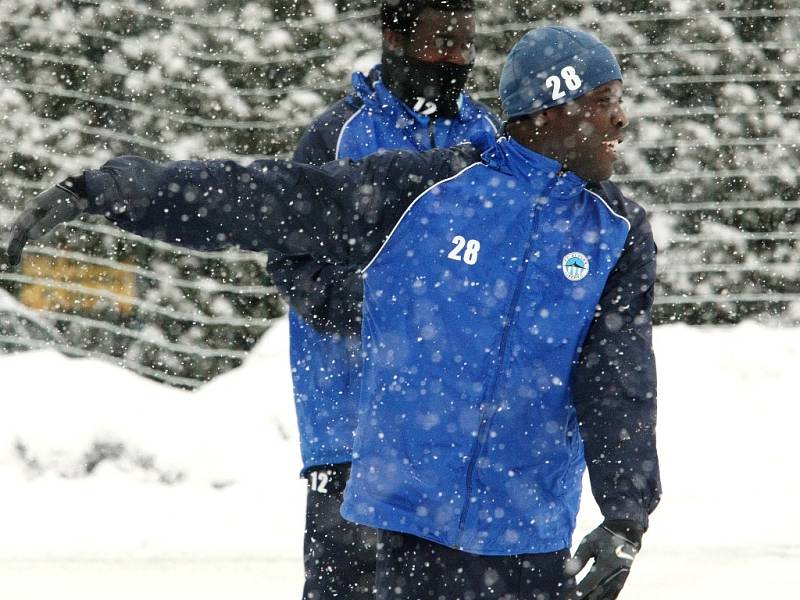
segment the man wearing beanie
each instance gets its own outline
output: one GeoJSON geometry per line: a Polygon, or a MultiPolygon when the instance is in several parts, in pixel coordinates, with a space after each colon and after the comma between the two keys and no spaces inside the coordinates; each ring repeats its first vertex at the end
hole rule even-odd
{"type": "Polygon", "coordinates": [[[244,166],[228,161],[186,161],[159,165],[136,157],[121,157],[43,192],[15,222],[8,262],[17,263],[24,243],[83,212],[103,214],[125,230],[195,248],[241,247],[252,250],[312,255],[320,265],[355,266],[361,272],[363,362],[355,446],[341,515],[353,522],[378,529],[379,551],[376,582],[377,599],[613,599],[620,593],[661,493],[655,440],[656,377],[650,330],[656,248],[643,210],[608,182],[628,120],[622,106],[622,74],[611,51],[591,34],[559,27],[545,27],[527,33],[508,55],[500,86],[509,137],[474,139],[472,143],[423,153],[384,152],[356,162],[337,162],[318,167],[267,160],[244,166]],[[586,464],[604,522],[582,541],[574,558],[567,564],[586,464]],[[593,566],[575,587],[570,578],[591,560],[593,566]]]}
{"type": "MultiPolygon", "coordinates": [[[[290,310],[292,374],[304,475],[308,482],[304,548],[305,582],[303,599],[313,600],[374,598],[376,536],[373,530],[345,520],[340,514],[345,484],[349,475],[360,383],[360,276],[355,268],[320,264],[307,254],[270,253],[267,264],[274,282],[296,308],[290,310]],[[336,312],[335,321],[325,318],[329,312],[336,312]]],[[[385,0],[382,6],[383,47],[381,65],[375,66],[367,76],[357,71],[352,77],[353,92],[319,116],[304,134],[294,155],[294,161],[318,166],[337,159],[360,159],[380,150],[397,149],[420,151],[454,146],[480,133],[496,134],[500,122],[486,107],[473,101],[463,89],[475,58],[474,0],[385,0]]]]}

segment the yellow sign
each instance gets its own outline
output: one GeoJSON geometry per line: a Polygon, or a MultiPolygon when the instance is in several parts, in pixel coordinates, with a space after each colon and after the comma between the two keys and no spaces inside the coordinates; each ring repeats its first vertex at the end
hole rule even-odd
{"type": "Polygon", "coordinates": [[[22,274],[39,281],[24,284],[19,299],[28,306],[39,309],[72,312],[76,310],[83,312],[89,312],[112,307],[121,315],[128,316],[134,309],[134,305],[124,302],[126,298],[133,300],[137,295],[136,274],[106,266],[89,264],[70,259],[28,254],[23,257],[22,274]],[[100,294],[92,292],[96,289],[100,294]]]}

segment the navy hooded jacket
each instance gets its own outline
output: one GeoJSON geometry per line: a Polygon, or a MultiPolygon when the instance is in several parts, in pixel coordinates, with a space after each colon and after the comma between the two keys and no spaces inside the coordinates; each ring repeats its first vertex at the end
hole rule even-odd
{"type": "Polygon", "coordinates": [[[558,163],[505,138],[423,153],[385,152],[357,162],[341,161],[318,167],[277,161],[260,161],[245,167],[229,161],[186,161],[158,165],[137,157],[121,157],[85,174],[91,212],[104,214],[129,231],[194,248],[221,248],[235,244],[245,249],[311,255],[319,262],[356,266],[364,272],[362,341],[365,353],[356,444],[342,515],[360,524],[408,533],[476,554],[495,555],[547,552],[569,548],[578,508],[584,455],[588,464],[593,493],[606,519],[631,519],[645,525],[661,494],[655,441],[656,375],[650,335],[656,248],[643,210],[607,182],[591,191],[577,175],[562,171],[558,163]]]}
{"type": "MultiPolygon", "coordinates": [[[[310,255],[286,255],[272,252],[268,258],[268,269],[275,283],[297,310],[290,310],[290,342],[293,384],[304,471],[314,466],[351,462],[360,382],[361,345],[359,337],[361,317],[360,293],[361,281],[357,271],[318,264],[310,255]],[[339,313],[335,321],[314,318],[332,311],[339,313]],[[308,322],[301,315],[308,315],[308,322]]],[[[413,110],[393,94],[383,83],[380,66],[375,66],[367,77],[358,71],[352,75],[353,93],[332,106],[315,120],[301,140],[294,155],[294,161],[316,165],[344,158],[357,160],[381,150],[394,149],[423,151],[454,146],[482,133],[496,134],[499,124],[487,108],[475,102],[465,92],[461,95],[458,115],[452,119],[434,119],[413,110]]]]}

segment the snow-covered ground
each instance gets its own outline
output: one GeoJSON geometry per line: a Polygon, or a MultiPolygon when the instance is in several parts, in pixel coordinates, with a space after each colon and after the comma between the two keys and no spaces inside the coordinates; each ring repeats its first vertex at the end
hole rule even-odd
{"type": "MultiPolygon", "coordinates": [[[[51,351],[0,357],[0,597],[13,600],[76,599],[299,599],[302,581],[301,546],[305,489],[298,477],[299,455],[290,390],[286,322],[280,322],[267,333],[245,365],[193,393],[175,391],[98,361],[67,359],[51,351]]],[[[679,325],[656,328],[660,384],[659,440],[664,495],[622,598],[657,600],[768,598],[772,600],[797,600],[794,576],[800,564],[800,474],[796,458],[800,409],[796,370],[800,364],[800,329],[775,329],[748,323],[734,327],[695,328],[679,325]]],[[[587,490],[575,542],[600,520],[587,490]]]]}

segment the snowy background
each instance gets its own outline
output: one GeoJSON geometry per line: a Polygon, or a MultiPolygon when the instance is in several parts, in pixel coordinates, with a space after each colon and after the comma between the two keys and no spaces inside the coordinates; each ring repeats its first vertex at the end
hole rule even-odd
{"type": "MultiPolygon", "coordinates": [[[[0,531],[0,597],[18,600],[118,598],[126,599],[299,598],[302,587],[302,540],[305,488],[297,476],[300,466],[288,365],[288,325],[282,319],[264,336],[244,365],[193,392],[176,391],[94,359],[68,359],[50,350],[0,357],[3,385],[0,403],[0,487],[3,491],[0,531]]],[[[800,480],[798,476],[796,431],[800,415],[795,372],[800,361],[798,331],[747,323],[728,327],[660,326],[654,332],[660,379],[658,432],[664,495],[622,598],[657,600],[751,599],[797,600],[795,573],[800,563],[800,480]]],[[[600,518],[587,489],[575,542],[597,524],[600,518]]]]}
{"type": "MultiPolygon", "coordinates": [[[[284,310],[264,272],[264,257],[236,251],[205,253],[184,251],[122,233],[95,219],[73,223],[42,243],[29,244],[21,270],[5,270],[3,251],[10,222],[35,192],[113,156],[132,152],[155,160],[228,157],[244,162],[267,155],[288,155],[311,118],[346,92],[352,69],[366,70],[379,59],[380,35],[375,0],[0,0],[0,287],[36,310],[35,314],[0,292],[0,316],[27,315],[28,326],[15,332],[0,327],[0,348],[50,347],[90,358],[71,359],[53,350],[0,355],[0,600],[297,598],[302,584],[301,547],[305,495],[291,399],[284,310]]],[[[556,22],[590,29],[613,47],[623,67],[632,123],[615,180],[648,210],[660,250],[656,319],[656,339],[660,384],[660,444],[664,494],[623,599],[798,599],[794,575],[800,565],[800,478],[796,464],[798,416],[796,374],[800,350],[800,203],[796,184],[800,166],[800,6],[797,0],[581,0],[556,3],[509,0],[478,1],[478,59],[468,89],[495,110],[497,80],[506,50],[531,26],[556,22]]],[[[600,520],[587,494],[576,541],[600,520]]]]}

